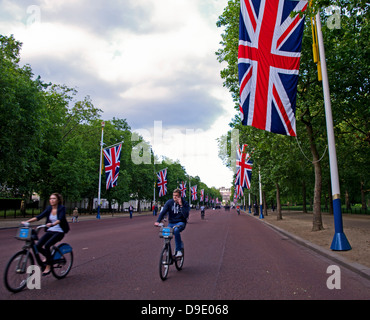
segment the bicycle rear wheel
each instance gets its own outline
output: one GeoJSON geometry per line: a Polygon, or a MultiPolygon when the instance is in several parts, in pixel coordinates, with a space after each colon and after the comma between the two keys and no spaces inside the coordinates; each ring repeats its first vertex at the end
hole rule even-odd
{"type": "Polygon", "coordinates": [[[181,258],[177,259],[175,259],[175,265],[177,270],[180,271],[182,269],[184,262],[184,249],[185,248],[181,249],[182,254],[181,258]]]}
{"type": "Polygon", "coordinates": [[[9,261],[5,269],[4,276],[4,284],[8,290],[15,293],[20,291],[24,289],[27,284],[27,279],[31,275],[27,273],[27,268],[32,265],[34,265],[34,260],[32,254],[25,250],[23,250],[15,254],[9,261]]]}
{"type": "Polygon", "coordinates": [[[165,245],[162,250],[160,257],[159,266],[159,271],[160,277],[163,281],[166,280],[168,274],[170,262],[170,257],[171,253],[169,249],[168,245],[165,245]]]}
{"type": "Polygon", "coordinates": [[[67,276],[71,269],[73,264],[73,253],[72,248],[69,244],[63,243],[57,247],[56,246],[52,256],[53,264],[51,269],[52,273],[57,279],[61,279],[67,276]]]}

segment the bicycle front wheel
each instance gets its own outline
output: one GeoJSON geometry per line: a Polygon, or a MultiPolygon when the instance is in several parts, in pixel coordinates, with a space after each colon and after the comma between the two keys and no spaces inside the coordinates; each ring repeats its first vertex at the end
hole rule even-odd
{"type": "Polygon", "coordinates": [[[163,281],[166,280],[168,274],[170,262],[170,256],[171,252],[169,251],[169,247],[166,245],[165,245],[162,250],[160,257],[159,266],[159,271],[160,277],[163,281]]]}
{"type": "Polygon", "coordinates": [[[31,275],[27,273],[28,266],[34,265],[34,260],[32,255],[26,249],[15,254],[9,261],[5,269],[4,276],[4,284],[8,290],[15,293],[20,291],[24,289],[27,284],[27,279],[31,275]]]}
{"type": "Polygon", "coordinates": [[[61,279],[67,276],[71,269],[73,264],[73,254],[72,247],[65,243],[63,243],[56,247],[52,257],[53,262],[51,272],[52,270],[52,274],[58,279],[61,279]]]}

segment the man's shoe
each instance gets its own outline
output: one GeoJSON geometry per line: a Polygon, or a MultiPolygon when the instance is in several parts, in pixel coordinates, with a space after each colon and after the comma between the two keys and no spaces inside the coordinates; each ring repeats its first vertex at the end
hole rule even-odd
{"type": "Polygon", "coordinates": [[[175,258],[176,257],[177,258],[181,258],[183,255],[181,251],[177,251],[176,254],[175,258]]]}

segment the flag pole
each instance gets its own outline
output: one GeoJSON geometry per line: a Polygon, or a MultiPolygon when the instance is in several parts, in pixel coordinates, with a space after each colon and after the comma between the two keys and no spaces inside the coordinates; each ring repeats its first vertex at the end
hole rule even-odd
{"type": "Polygon", "coordinates": [[[329,154],[330,169],[333,201],[333,208],[335,232],[333,240],[330,249],[338,251],[342,251],[351,250],[351,247],[343,231],[343,225],[341,208],[340,193],[338,169],[333,124],[330,95],[325,54],[322,31],[321,26],[320,15],[318,11],[316,17],[317,33],[318,39],[322,76],[323,88],[325,107],[327,130],[329,154]]]}
{"type": "Polygon", "coordinates": [[[99,174],[99,178],[98,195],[98,201],[97,214],[96,218],[99,219],[100,219],[100,204],[101,198],[100,200],[101,194],[101,181],[102,161],[103,143],[103,138],[105,122],[103,120],[101,124],[102,128],[101,138],[100,151],[100,159],[99,174]]]}
{"type": "Polygon", "coordinates": [[[262,186],[261,181],[260,168],[259,170],[259,189],[260,205],[260,213],[259,217],[260,219],[264,219],[263,211],[262,196],[262,186]]]}

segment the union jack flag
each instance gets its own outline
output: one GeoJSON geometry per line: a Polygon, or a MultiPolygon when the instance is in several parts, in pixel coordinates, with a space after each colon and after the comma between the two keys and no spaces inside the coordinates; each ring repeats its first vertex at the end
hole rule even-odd
{"type": "Polygon", "coordinates": [[[159,197],[166,195],[167,191],[167,169],[163,169],[157,173],[158,180],[157,184],[159,189],[159,197]]]}
{"type": "Polygon", "coordinates": [[[238,200],[236,199],[243,197],[243,188],[239,185],[235,185],[235,187],[234,200],[238,200]]]}
{"type": "Polygon", "coordinates": [[[197,186],[193,186],[192,188],[191,186],[192,201],[196,201],[197,199],[197,186]]]}
{"type": "Polygon", "coordinates": [[[187,190],[186,185],[186,180],[185,182],[183,181],[182,181],[179,186],[179,188],[181,191],[181,197],[186,197],[186,188],[187,190]]]}
{"type": "Polygon", "coordinates": [[[242,150],[239,146],[237,149],[237,153],[236,166],[237,170],[235,182],[235,185],[238,185],[243,188],[247,188],[250,189],[253,161],[249,158],[251,157],[247,151],[247,144],[244,144],[242,150]]]}
{"type": "Polygon", "coordinates": [[[239,41],[238,60],[240,95],[240,107],[243,125],[249,125],[264,130],[285,135],[296,136],[296,123],[295,119],[296,97],[302,38],[304,23],[304,18],[297,15],[293,18],[289,16],[292,11],[299,12],[304,12],[308,6],[308,1],[286,0],[241,0],[239,31],[239,41]]]}
{"type": "Polygon", "coordinates": [[[107,190],[116,186],[119,173],[120,164],[120,160],[122,144],[119,144],[119,145],[104,149],[103,151],[104,157],[104,162],[106,177],[106,188],[107,190]]]}
{"type": "Polygon", "coordinates": [[[201,196],[200,201],[204,201],[204,189],[201,189],[201,196]]]}

